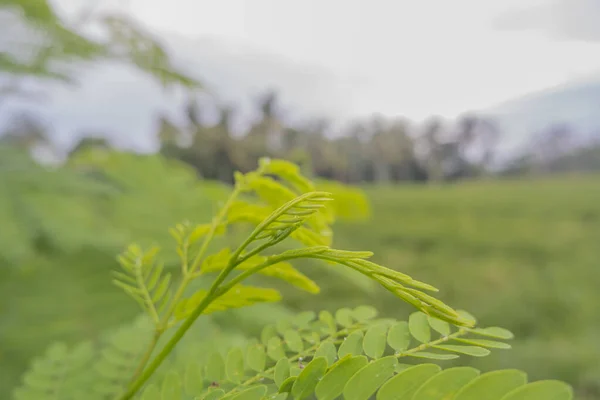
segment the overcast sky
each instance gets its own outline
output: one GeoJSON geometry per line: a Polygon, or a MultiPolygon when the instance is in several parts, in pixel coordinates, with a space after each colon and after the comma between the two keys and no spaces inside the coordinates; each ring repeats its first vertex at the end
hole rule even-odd
{"type": "Polygon", "coordinates": [[[565,82],[600,71],[600,1],[593,0],[299,0],[129,0],[128,4],[132,13],[153,27],[197,38],[207,36],[228,39],[286,57],[297,63],[325,68],[339,78],[351,83],[349,90],[353,95],[353,111],[377,110],[384,113],[399,113],[418,118],[434,113],[452,115],[471,108],[482,108],[519,95],[565,82]]]}
{"type": "MultiPolygon", "coordinates": [[[[176,44],[173,48],[177,56],[224,91],[241,87],[256,91],[267,85],[278,86],[292,103],[344,117],[371,114],[402,115],[417,120],[435,114],[452,118],[463,111],[484,109],[531,92],[582,79],[600,79],[600,0],[168,0],[104,0],[105,7],[127,7],[131,14],[176,44]]],[[[83,98],[109,106],[125,99],[130,91],[131,103],[153,98],[148,90],[127,89],[124,74],[117,79],[106,73],[90,86],[83,98]],[[102,87],[118,89],[119,97],[102,94],[102,87]]],[[[66,12],[73,12],[84,0],[52,0],[66,12]]],[[[82,101],[78,100],[62,107],[63,112],[72,112],[82,101]]],[[[161,104],[157,99],[148,108],[148,114],[161,104]]],[[[132,113],[127,112],[120,108],[124,119],[132,113]]],[[[144,113],[138,110],[137,119],[144,113]]]]}

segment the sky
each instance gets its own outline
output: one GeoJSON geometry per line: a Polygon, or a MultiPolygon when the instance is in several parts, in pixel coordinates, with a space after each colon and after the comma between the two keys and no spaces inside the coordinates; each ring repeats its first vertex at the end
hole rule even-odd
{"type": "Polygon", "coordinates": [[[225,0],[215,1],[193,0],[130,0],[127,4],[131,12],[150,26],[192,38],[211,37],[225,39],[285,57],[298,64],[323,68],[345,85],[344,89],[352,98],[351,111],[357,113],[376,111],[386,114],[402,113],[410,118],[422,118],[434,113],[451,117],[466,110],[484,108],[521,95],[600,72],[600,3],[596,0],[392,0],[225,0]]]}
{"type": "MultiPolygon", "coordinates": [[[[174,57],[189,73],[196,74],[225,102],[236,103],[244,95],[252,97],[270,87],[279,89],[286,104],[312,115],[340,119],[368,116],[377,113],[389,116],[403,116],[418,122],[432,115],[453,118],[464,112],[490,109],[501,103],[541,90],[584,80],[600,81],[600,0],[220,0],[102,0],[98,8],[126,10],[166,42],[174,57]]],[[[71,141],[75,130],[108,131],[122,139],[138,141],[152,130],[154,113],[168,104],[158,86],[128,69],[112,67],[90,71],[82,89],[57,91],[52,106],[43,110],[62,133],[57,134],[71,141]]],[[[88,0],[52,0],[65,15],[75,15],[88,0]]]]}

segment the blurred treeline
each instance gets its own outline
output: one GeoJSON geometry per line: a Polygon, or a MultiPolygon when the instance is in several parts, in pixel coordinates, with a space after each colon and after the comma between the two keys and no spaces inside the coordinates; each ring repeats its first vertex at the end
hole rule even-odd
{"type": "MultiPolygon", "coordinates": [[[[161,155],[183,161],[193,166],[202,178],[232,183],[234,171],[249,171],[256,167],[259,158],[265,156],[288,159],[300,165],[305,172],[314,176],[346,183],[440,182],[493,177],[499,178],[527,175],[539,176],[556,173],[600,171],[600,141],[579,141],[578,146],[573,143],[574,132],[565,124],[558,124],[538,133],[533,132],[527,143],[510,158],[498,163],[497,156],[503,135],[492,119],[470,114],[451,122],[435,117],[420,125],[416,125],[403,118],[394,119],[378,117],[352,123],[349,127],[332,133],[324,119],[297,126],[288,126],[277,114],[277,93],[270,92],[255,104],[260,116],[243,135],[236,134],[231,124],[236,113],[230,108],[219,109],[219,122],[210,124],[203,119],[202,108],[192,98],[185,106],[186,123],[178,125],[165,115],[157,115],[159,129],[154,134],[159,138],[161,155]]],[[[41,147],[52,151],[52,130],[37,121],[34,115],[20,114],[13,116],[0,136],[22,146],[33,148],[41,147]]],[[[77,146],[70,150],[69,155],[88,147],[112,148],[107,139],[95,136],[83,138],[77,146]]]]}
{"type": "MultiPolygon", "coordinates": [[[[326,119],[320,118],[290,125],[282,115],[277,93],[270,91],[258,99],[254,107],[258,117],[242,135],[235,134],[232,125],[238,116],[234,107],[211,104],[219,114],[217,123],[208,123],[206,103],[200,106],[196,100],[202,84],[172,65],[166,49],[133,19],[121,13],[95,12],[94,5],[84,9],[70,26],[61,21],[46,1],[4,0],[2,10],[19,9],[21,15],[8,13],[2,17],[8,22],[1,28],[11,40],[0,55],[0,71],[9,78],[0,83],[0,108],[4,100],[22,96],[39,99],[39,93],[31,91],[31,81],[54,81],[73,83],[77,71],[94,63],[107,61],[128,63],[160,80],[165,86],[183,88],[189,99],[184,106],[185,122],[174,122],[166,115],[156,115],[161,154],[188,162],[205,178],[231,182],[233,170],[250,171],[257,163],[258,157],[269,156],[293,160],[315,176],[347,182],[448,181],[470,178],[572,171],[600,170],[600,143],[573,141],[574,133],[567,124],[558,124],[540,132],[531,132],[531,139],[509,158],[499,152],[507,135],[493,118],[470,112],[451,122],[434,116],[424,123],[414,124],[403,118],[386,118],[378,116],[352,122],[343,127],[333,129],[326,119]],[[80,33],[82,26],[93,26],[104,33],[102,40],[80,33]]],[[[53,132],[32,114],[26,112],[9,116],[0,135],[29,147],[51,149],[53,132]]],[[[108,147],[108,142],[97,138],[85,138],[73,151],[91,145],[108,147]]]]}
{"type": "Polygon", "coordinates": [[[220,121],[213,125],[203,124],[202,109],[192,101],[185,107],[189,122],[184,126],[177,126],[165,116],[161,116],[158,134],[161,144],[161,154],[191,163],[204,178],[231,181],[232,170],[248,171],[255,167],[258,158],[265,155],[293,160],[316,176],[348,183],[415,181],[450,181],[488,176],[537,175],[559,172],[600,170],[600,143],[586,142],[575,147],[571,140],[573,133],[565,124],[553,126],[539,133],[533,132],[531,139],[512,159],[500,164],[495,159],[504,134],[492,119],[474,114],[463,115],[458,121],[451,122],[435,117],[420,125],[411,124],[408,120],[378,117],[356,122],[338,132],[329,130],[326,120],[309,121],[301,127],[287,125],[277,114],[277,94],[271,91],[255,104],[261,118],[249,128],[247,134],[237,137],[232,133],[231,120],[236,114],[229,108],[220,109],[220,121]]]}

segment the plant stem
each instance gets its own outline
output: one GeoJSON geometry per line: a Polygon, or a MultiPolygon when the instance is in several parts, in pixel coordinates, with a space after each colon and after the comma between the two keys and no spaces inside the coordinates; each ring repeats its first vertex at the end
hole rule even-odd
{"type": "Polygon", "coordinates": [[[189,275],[193,274],[200,264],[216,231],[222,220],[235,200],[241,192],[240,187],[236,186],[233,192],[230,196],[225,204],[217,215],[213,220],[210,230],[207,235],[202,245],[189,269],[189,275]]]}
{"type": "Polygon", "coordinates": [[[162,334],[163,333],[156,330],[150,343],[147,348],[138,365],[134,373],[132,378],[132,382],[140,375],[143,369],[149,360],[162,334]]]}
{"type": "Polygon", "coordinates": [[[212,284],[206,296],[201,302],[186,319],[166,345],[143,372],[140,377],[136,379],[129,389],[119,400],[127,400],[131,399],[162,363],[205,309],[216,299],[229,291],[236,283],[259,270],[269,266],[284,259],[295,258],[291,255],[284,257],[274,257],[259,266],[245,272],[234,279],[228,284],[221,288],[220,286],[229,274],[238,264],[232,259],[226,269],[223,270],[212,284]],[[238,279],[243,275],[243,279],[238,279]]]}
{"type": "MultiPolygon", "coordinates": [[[[332,334],[320,340],[320,342],[308,348],[292,357],[288,358],[290,362],[291,361],[295,361],[305,357],[307,357],[314,353],[323,342],[329,340],[334,339],[340,336],[348,335],[352,331],[358,329],[364,329],[361,323],[355,325],[348,328],[343,329],[332,334]]],[[[255,382],[256,382],[265,377],[268,377],[270,373],[274,372],[275,366],[267,369],[261,374],[248,379],[227,393],[230,394],[236,392],[255,382]]]]}
{"type": "MultiPolygon", "coordinates": [[[[166,330],[172,315],[176,308],[178,303],[189,283],[194,277],[202,261],[210,243],[218,227],[236,198],[243,190],[243,183],[239,182],[226,202],[212,222],[211,227],[201,247],[189,268],[183,268],[185,272],[182,281],[175,294],[167,311],[157,327],[154,338],[136,370],[132,383],[126,393],[122,396],[120,400],[128,400],[132,398],[162,363],[205,309],[217,298],[224,294],[240,281],[262,269],[282,260],[301,257],[290,255],[279,257],[274,257],[259,266],[241,274],[224,287],[220,287],[232,270],[243,261],[262,250],[260,246],[245,257],[240,258],[242,252],[256,237],[261,230],[275,219],[285,210],[292,207],[294,203],[282,205],[273,215],[262,222],[238,248],[230,259],[228,265],[218,276],[211,286],[207,295],[186,319],[164,347],[145,370],[145,368],[160,338],[166,330]]],[[[299,197],[296,201],[309,197],[322,192],[312,192],[299,197]]],[[[262,175],[264,167],[258,169],[257,174],[262,175]]],[[[285,236],[276,241],[269,243],[270,246],[285,238],[285,236]]]]}
{"type": "Polygon", "coordinates": [[[141,376],[131,385],[129,389],[121,398],[121,400],[127,400],[131,399],[162,363],[164,360],[171,352],[187,331],[195,321],[212,301],[219,296],[215,296],[216,287],[214,284],[210,292],[193,312],[183,323],[173,336],[160,352],[143,372],[141,376]]]}
{"type": "Polygon", "coordinates": [[[468,331],[464,329],[459,329],[458,331],[450,335],[444,336],[434,341],[422,344],[421,345],[403,352],[396,355],[398,359],[399,358],[407,356],[432,347],[458,337],[465,335],[468,331]]]}
{"type": "MultiPolygon", "coordinates": [[[[259,272],[259,271],[279,262],[280,262],[296,258],[306,258],[306,255],[280,255],[276,256],[272,256],[262,263],[252,268],[241,273],[227,283],[222,289],[223,291],[227,291],[237,284],[249,277],[259,272]]],[[[234,267],[238,265],[242,261],[240,261],[236,263],[235,262],[234,267]]]]}
{"type": "MultiPolygon", "coordinates": [[[[318,343],[308,348],[292,357],[288,358],[291,362],[306,357],[311,356],[324,341],[334,339],[346,335],[355,330],[362,330],[367,329],[360,324],[340,330],[324,338],[318,343]]],[[[465,335],[468,331],[464,329],[460,329],[460,330],[450,335],[442,337],[429,343],[425,343],[401,353],[396,354],[397,358],[408,356],[411,354],[424,350],[458,337],[465,335]]],[[[272,379],[270,374],[274,372],[275,366],[266,369],[263,373],[248,379],[242,383],[230,390],[227,394],[235,393],[256,382],[264,378],[272,379]]],[[[344,341],[339,340],[332,343],[336,344],[340,344],[344,341]]]]}
{"type": "MultiPolygon", "coordinates": [[[[165,315],[159,322],[152,340],[142,358],[132,378],[132,388],[142,378],[138,378],[146,366],[157,345],[159,340],[167,329],[171,317],[179,301],[193,277],[193,274],[202,261],[210,243],[214,237],[217,228],[221,223],[234,201],[241,192],[240,188],[236,187],[225,204],[213,220],[209,231],[190,268],[185,268],[185,273],[165,315]]],[[[130,396],[124,398],[131,398],[139,388],[139,385],[130,396]]],[[[170,341],[159,355],[164,353],[164,351],[171,342],[170,341]]],[[[148,379],[150,375],[148,375],[142,384],[148,379]]],[[[190,324],[194,323],[195,317],[190,324]]],[[[183,331],[182,336],[188,328],[183,331]]],[[[167,351],[171,352],[172,348],[167,351]]],[[[220,284],[222,282],[215,283],[220,284]]]]}

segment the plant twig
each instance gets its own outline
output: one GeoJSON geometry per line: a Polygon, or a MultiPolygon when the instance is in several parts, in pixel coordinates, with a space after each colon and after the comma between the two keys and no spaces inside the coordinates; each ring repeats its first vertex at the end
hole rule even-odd
{"type": "Polygon", "coordinates": [[[169,308],[157,325],[153,339],[148,348],[141,359],[139,364],[131,380],[134,386],[143,370],[149,361],[151,356],[164,332],[170,327],[169,323],[179,301],[183,295],[193,277],[194,272],[201,263],[210,243],[214,237],[216,231],[222,220],[226,215],[229,209],[241,191],[237,186],[225,204],[217,215],[213,220],[211,227],[207,235],[190,268],[186,268],[186,272],[183,276],[180,284],[176,291],[174,296],[171,300],[169,308]]]}

